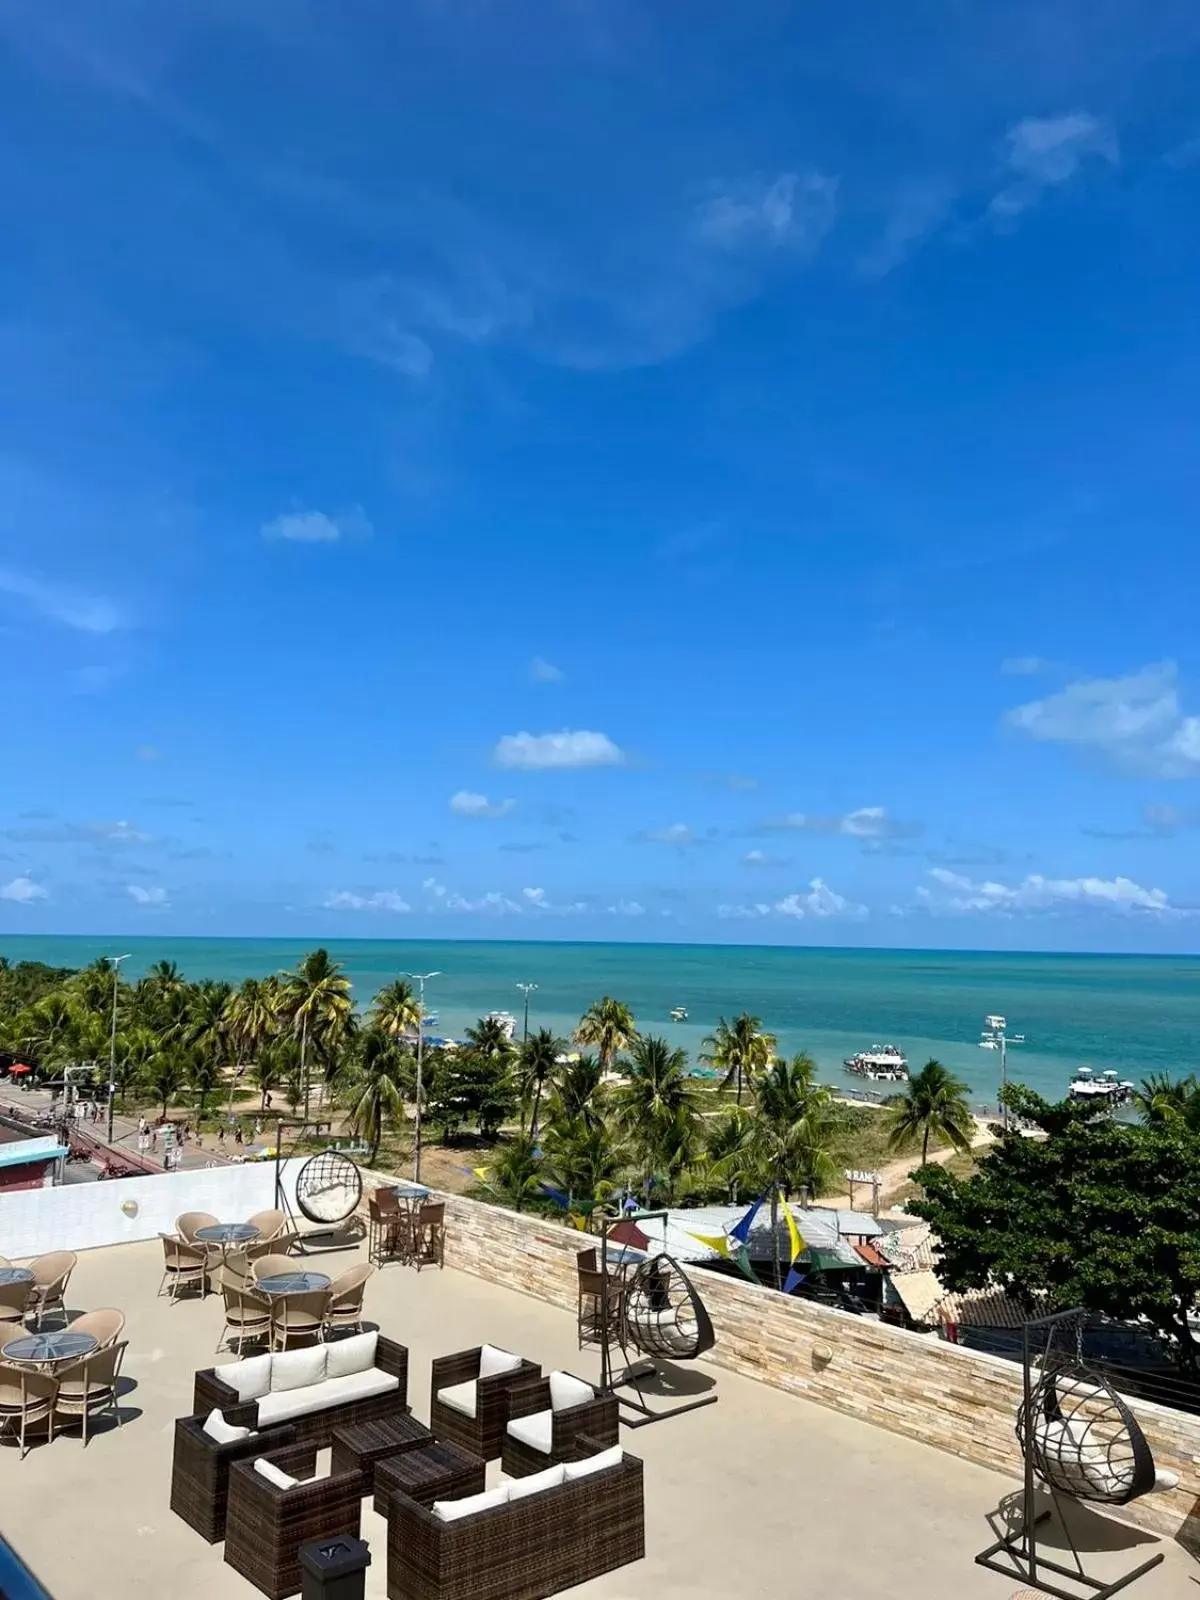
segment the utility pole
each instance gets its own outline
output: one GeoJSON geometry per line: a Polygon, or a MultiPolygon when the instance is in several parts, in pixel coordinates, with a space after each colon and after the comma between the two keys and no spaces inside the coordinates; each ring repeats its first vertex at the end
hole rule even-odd
{"type": "Polygon", "coordinates": [[[441,975],[440,970],[426,973],[406,973],[402,975],[419,984],[419,1006],[417,1052],[416,1105],[414,1140],[414,1182],[420,1182],[423,1096],[423,1036],[425,1016],[424,996],[426,982],[441,975]]]}
{"type": "Polygon", "coordinates": [[[110,1146],[113,1142],[114,1128],[115,1064],[115,1056],[120,970],[120,964],[131,957],[127,953],[112,959],[113,977],[113,990],[110,1035],[110,1047],[108,1097],[107,1139],[110,1146]]]}
{"type": "Polygon", "coordinates": [[[1001,1070],[1001,1114],[1002,1126],[1007,1132],[1008,1126],[1008,1108],[1003,1095],[1007,1085],[1007,1072],[1006,1061],[1008,1044],[1019,1045],[1025,1043],[1025,1036],[1021,1034],[1008,1034],[1006,1018],[1000,1015],[993,1014],[986,1016],[981,1039],[979,1043],[981,1048],[1000,1051],[1001,1070]]]}
{"type": "Polygon", "coordinates": [[[529,982],[525,983],[519,983],[515,986],[524,994],[524,1011],[523,1042],[527,1042],[529,1031],[529,1015],[530,993],[539,987],[536,983],[529,982]]]}

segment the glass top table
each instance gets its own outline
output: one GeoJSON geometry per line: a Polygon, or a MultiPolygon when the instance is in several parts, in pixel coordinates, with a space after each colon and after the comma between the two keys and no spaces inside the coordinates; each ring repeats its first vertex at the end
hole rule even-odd
{"type": "Polygon", "coordinates": [[[432,1191],[426,1186],[410,1181],[405,1181],[393,1187],[392,1191],[399,1199],[420,1200],[428,1198],[432,1191]]]}
{"type": "Polygon", "coordinates": [[[259,1237],[260,1229],[253,1224],[236,1222],[210,1225],[196,1229],[195,1236],[198,1241],[224,1244],[248,1242],[259,1237]]]}
{"type": "Polygon", "coordinates": [[[257,1288],[269,1294],[278,1295],[308,1293],[329,1288],[331,1281],[329,1276],[320,1272],[298,1271],[293,1273],[279,1274],[256,1279],[257,1288]]]}
{"type": "Polygon", "coordinates": [[[30,1282],[33,1278],[32,1271],[28,1268],[9,1266],[0,1267],[0,1285],[6,1285],[21,1282],[30,1282]]]}
{"type": "Polygon", "coordinates": [[[0,1352],[4,1359],[15,1362],[40,1363],[77,1359],[94,1351],[98,1345],[97,1339],[91,1334],[67,1330],[23,1336],[5,1344],[0,1352]]]}

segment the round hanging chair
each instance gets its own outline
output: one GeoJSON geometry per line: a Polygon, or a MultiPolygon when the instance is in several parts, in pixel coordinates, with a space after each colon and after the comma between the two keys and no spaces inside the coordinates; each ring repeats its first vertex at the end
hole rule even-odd
{"type": "Polygon", "coordinates": [[[690,1280],[671,1256],[661,1253],[639,1265],[629,1281],[623,1307],[624,1343],[652,1359],[693,1360],[713,1347],[715,1335],[708,1313],[690,1280]]]}
{"type": "Polygon", "coordinates": [[[301,1168],[296,1181],[296,1203],[303,1216],[313,1223],[332,1225],[347,1220],[354,1212],[362,1198],[362,1178],[358,1167],[348,1156],[336,1151],[324,1151],[309,1158],[301,1168]]]}
{"type": "Polygon", "coordinates": [[[1049,1488],[1081,1500],[1122,1506],[1156,1487],[1156,1469],[1151,1451],[1134,1415],[1116,1391],[1099,1374],[1078,1360],[1042,1373],[1017,1417],[1016,1432],[1021,1448],[1036,1473],[1049,1488]]]}

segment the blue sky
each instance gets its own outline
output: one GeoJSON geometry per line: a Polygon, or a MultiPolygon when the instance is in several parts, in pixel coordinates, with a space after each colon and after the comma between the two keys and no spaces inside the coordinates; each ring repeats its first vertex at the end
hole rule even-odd
{"type": "Polygon", "coordinates": [[[1170,950],[1200,943],[1200,653],[1196,641],[1200,351],[1194,304],[1200,212],[1200,10],[1174,0],[1019,0],[1000,8],[867,0],[852,9],[613,0],[347,0],[332,10],[311,0],[10,0],[0,15],[0,207],[0,643],[6,660],[0,788],[0,930],[687,939],[1170,950]]]}

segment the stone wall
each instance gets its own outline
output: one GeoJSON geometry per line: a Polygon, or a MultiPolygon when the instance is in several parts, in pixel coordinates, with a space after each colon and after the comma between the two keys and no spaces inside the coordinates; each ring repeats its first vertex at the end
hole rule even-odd
{"type": "MultiPolygon", "coordinates": [[[[1012,1427],[1022,1392],[1020,1368],[1008,1361],[782,1295],[759,1285],[702,1271],[693,1274],[716,1329],[717,1344],[705,1360],[1019,1478],[1022,1467],[1012,1427]]],[[[577,1302],[574,1255],[590,1241],[573,1229],[461,1197],[446,1195],[446,1263],[560,1306],[574,1314],[577,1302]]],[[[1180,1485],[1174,1492],[1145,1496],[1120,1512],[1130,1520],[1200,1550],[1200,1418],[1139,1401],[1132,1404],[1159,1467],[1179,1473],[1180,1485]]]]}

